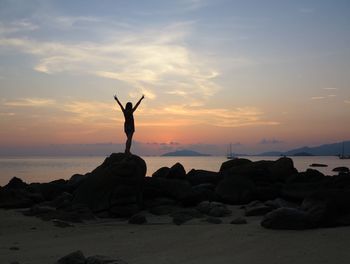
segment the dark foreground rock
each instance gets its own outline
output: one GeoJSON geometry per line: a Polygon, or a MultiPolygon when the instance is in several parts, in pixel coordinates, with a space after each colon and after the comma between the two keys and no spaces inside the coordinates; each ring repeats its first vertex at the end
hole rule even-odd
{"type": "Polygon", "coordinates": [[[93,213],[99,213],[106,212],[109,216],[116,217],[126,217],[134,215],[140,210],[142,203],[142,193],[144,182],[144,178],[146,174],[146,164],[143,159],[135,155],[127,155],[123,153],[114,153],[109,157],[98,167],[89,174],[83,182],[76,190],[73,203],[85,204],[91,209],[93,213]]]}
{"type": "Polygon", "coordinates": [[[264,218],[261,223],[263,227],[271,229],[286,229],[299,230],[311,228],[315,227],[310,220],[310,218],[307,212],[293,208],[280,208],[271,212],[264,216],[264,218]]]}
{"type": "Polygon", "coordinates": [[[37,203],[44,201],[44,198],[42,194],[38,192],[29,185],[18,178],[16,176],[10,180],[8,184],[1,188],[0,189],[0,208],[11,209],[20,208],[24,208],[29,207],[37,203]]]}
{"type": "Polygon", "coordinates": [[[124,261],[119,259],[114,259],[106,256],[98,255],[91,256],[86,258],[83,253],[79,250],[74,252],[73,252],[59,259],[56,263],[57,264],[128,264],[124,261]]]}

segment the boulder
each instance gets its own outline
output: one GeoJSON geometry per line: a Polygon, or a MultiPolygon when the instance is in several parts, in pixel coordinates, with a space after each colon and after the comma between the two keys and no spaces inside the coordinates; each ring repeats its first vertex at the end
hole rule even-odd
{"type": "Polygon", "coordinates": [[[238,217],[234,219],[229,223],[232,224],[238,225],[242,224],[246,224],[248,223],[246,219],[243,217],[238,217]]]}
{"type": "Polygon", "coordinates": [[[325,175],[320,172],[317,170],[312,169],[308,169],[304,172],[301,172],[293,174],[286,182],[287,184],[290,183],[322,183],[325,179],[325,175]]]}
{"type": "Polygon", "coordinates": [[[86,264],[126,264],[128,263],[124,261],[119,259],[114,259],[106,256],[98,255],[93,255],[95,256],[91,256],[86,259],[86,264]]]}
{"type": "Polygon", "coordinates": [[[344,166],[340,166],[342,167],[337,167],[332,170],[332,171],[337,172],[347,173],[350,172],[349,168],[344,166]]]}
{"type": "Polygon", "coordinates": [[[217,185],[217,184],[222,178],[221,174],[216,172],[203,170],[197,170],[193,169],[187,174],[187,178],[193,187],[194,186],[204,184],[210,184],[217,185]]]}
{"type": "Polygon", "coordinates": [[[289,177],[298,172],[294,167],[292,159],[284,157],[274,161],[260,161],[252,162],[245,160],[243,162],[239,162],[240,159],[230,161],[236,166],[224,166],[224,170],[222,167],[221,171],[224,172],[224,177],[235,175],[247,176],[256,183],[261,181],[274,183],[275,182],[285,182],[289,177]],[[235,162],[239,163],[237,166],[235,162]]]}
{"type": "Polygon", "coordinates": [[[197,210],[195,209],[186,209],[188,210],[183,210],[177,211],[173,213],[170,215],[173,219],[173,223],[177,225],[181,225],[190,220],[194,218],[200,218],[204,216],[197,210]]]}
{"type": "Polygon", "coordinates": [[[248,164],[253,162],[247,159],[241,158],[235,158],[237,159],[232,159],[222,163],[221,167],[220,168],[220,172],[222,172],[235,167],[240,167],[240,166],[248,164]]]}
{"type": "Polygon", "coordinates": [[[328,167],[328,165],[327,164],[313,163],[312,164],[308,166],[313,167],[328,167]]]}
{"type": "Polygon", "coordinates": [[[225,204],[218,202],[203,201],[197,206],[197,210],[202,213],[214,217],[221,217],[229,215],[233,212],[227,208],[225,204]]]}
{"type": "Polygon", "coordinates": [[[174,179],[186,179],[186,172],[182,164],[178,163],[175,163],[170,169],[168,173],[167,178],[174,179]]]}
{"type": "Polygon", "coordinates": [[[222,201],[231,204],[244,204],[248,203],[254,199],[254,191],[255,187],[254,183],[248,176],[238,175],[233,175],[229,177],[225,177],[222,181],[220,181],[215,190],[216,194],[220,197],[222,201]]]}
{"type": "Polygon", "coordinates": [[[152,177],[159,178],[167,178],[168,174],[169,174],[170,168],[168,167],[162,167],[160,168],[152,174],[152,177]]]}
{"type": "Polygon", "coordinates": [[[294,202],[287,201],[281,198],[275,198],[277,199],[267,201],[263,203],[266,205],[273,208],[274,209],[283,208],[281,207],[293,208],[297,208],[300,206],[296,203],[292,203],[294,202]]]}
{"type": "Polygon", "coordinates": [[[86,259],[83,253],[79,250],[71,253],[61,258],[57,261],[57,264],[84,264],[86,263],[86,259]]]}
{"type": "Polygon", "coordinates": [[[9,189],[23,189],[27,187],[28,185],[27,183],[23,182],[23,180],[19,178],[15,177],[13,177],[9,182],[8,184],[4,186],[4,188],[9,189]]]}
{"type": "Polygon", "coordinates": [[[350,225],[350,190],[333,189],[335,190],[324,190],[315,192],[306,198],[302,203],[301,208],[308,213],[311,220],[314,224],[320,227],[330,227],[350,225]]]}
{"type": "Polygon", "coordinates": [[[135,155],[129,155],[122,153],[113,153],[110,157],[106,158],[104,162],[89,174],[80,186],[76,189],[73,203],[85,204],[95,213],[109,211],[111,216],[130,216],[137,213],[142,202],[142,190],[146,173],[146,164],[143,159],[135,155]],[[125,199],[129,199],[130,203],[125,204],[125,199]]]}
{"type": "Polygon", "coordinates": [[[69,186],[67,185],[67,181],[66,181],[62,179],[58,179],[60,180],[56,180],[46,183],[33,183],[29,186],[37,192],[41,193],[45,200],[49,201],[53,200],[60,195],[65,192],[69,192],[70,190],[69,186]]]}
{"type": "Polygon", "coordinates": [[[129,220],[128,223],[131,224],[135,224],[139,225],[147,223],[147,220],[145,216],[141,214],[135,214],[137,215],[133,215],[129,220]]]}
{"type": "Polygon", "coordinates": [[[262,226],[269,229],[284,229],[299,230],[311,228],[315,227],[310,220],[308,213],[304,211],[298,209],[292,208],[280,208],[275,210],[274,210],[269,213],[265,215],[261,223],[261,227],[262,226]]]}
{"type": "Polygon", "coordinates": [[[167,215],[173,212],[174,210],[174,206],[164,205],[158,205],[160,206],[155,206],[150,208],[149,211],[151,213],[154,215],[159,215],[157,216],[163,215],[167,215]]]}
{"type": "Polygon", "coordinates": [[[207,200],[213,201],[218,200],[218,198],[214,190],[215,186],[213,186],[210,184],[201,184],[192,187],[190,192],[187,193],[181,200],[181,201],[184,206],[195,206],[201,202],[204,201],[209,201],[207,200]]]}
{"type": "Polygon", "coordinates": [[[273,210],[274,208],[265,204],[260,201],[254,201],[244,206],[245,210],[245,216],[253,216],[264,215],[269,212],[273,210]]]}
{"type": "Polygon", "coordinates": [[[145,200],[151,200],[159,197],[163,197],[173,199],[180,201],[187,195],[191,192],[191,186],[189,182],[185,180],[175,179],[146,177],[145,182],[143,194],[145,200]]]}
{"type": "Polygon", "coordinates": [[[205,221],[209,223],[216,224],[221,224],[222,222],[223,221],[219,218],[215,217],[207,217],[205,221]]]}
{"type": "Polygon", "coordinates": [[[0,189],[0,208],[10,209],[21,208],[26,208],[41,202],[45,199],[42,195],[18,178],[14,177],[14,178],[10,180],[8,184],[1,188],[0,189]]]}

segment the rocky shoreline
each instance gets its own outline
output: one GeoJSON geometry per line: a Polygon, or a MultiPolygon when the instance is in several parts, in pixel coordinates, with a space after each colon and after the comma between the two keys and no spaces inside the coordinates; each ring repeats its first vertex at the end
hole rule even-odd
{"type": "MultiPolygon", "coordinates": [[[[261,161],[253,162],[247,159],[236,159],[227,161],[222,164],[219,172],[200,170],[192,170],[186,173],[184,167],[179,163],[174,164],[171,168],[165,167],[159,169],[150,177],[146,177],[146,162],[136,155],[127,156],[122,153],[114,153],[99,166],[91,172],[84,175],[74,175],[68,180],[57,180],[47,183],[34,183],[28,184],[17,178],[13,178],[8,184],[0,188],[0,208],[7,209],[27,208],[23,211],[25,215],[36,216],[44,220],[52,220],[57,226],[68,226],[72,223],[101,218],[113,218],[128,219],[130,224],[146,224],[148,219],[142,212],[147,211],[154,215],[170,215],[174,224],[181,225],[194,218],[202,218],[209,223],[220,224],[222,217],[232,214],[227,205],[240,205],[244,208],[246,217],[262,215],[261,227],[272,229],[307,229],[350,225],[350,173],[344,168],[335,176],[326,176],[316,170],[310,169],[304,172],[297,172],[291,159],[284,157],[274,161],[261,161]]],[[[232,219],[232,224],[244,224],[246,218],[232,219]]]]}

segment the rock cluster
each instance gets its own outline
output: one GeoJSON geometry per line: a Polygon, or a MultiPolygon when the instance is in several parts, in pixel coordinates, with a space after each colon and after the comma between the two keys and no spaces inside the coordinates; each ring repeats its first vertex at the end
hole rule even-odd
{"type": "MultiPolygon", "coordinates": [[[[114,153],[93,171],[84,175],[73,175],[69,181],[61,180],[40,184],[36,183],[28,184],[17,178],[13,178],[8,184],[0,189],[0,208],[29,208],[25,214],[38,216],[45,220],[54,219],[72,222],[77,222],[95,217],[127,217],[133,225],[147,223],[146,217],[138,212],[146,210],[155,215],[170,215],[174,223],[180,225],[194,218],[205,217],[207,222],[220,224],[219,218],[232,214],[225,204],[242,205],[247,217],[260,215],[264,216],[261,225],[266,228],[283,229],[301,229],[345,225],[350,225],[350,174],[346,168],[337,168],[338,175],[326,176],[316,170],[309,169],[304,172],[298,172],[290,158],[283,157],[275,161],[259,161],[253,162],[247,159],[235,159],[227,161],[222,164],[219,172],[200,170],[192,170],[187,173],[182,165],[178,163],[171,167],[162,167],[150,177],[146,177],[146,162],[136,155],[126,155],[122,153],[114,153]]],[[[243,218],[238,218],[231,222],[237,224],[248,222],[243,218]]]]}

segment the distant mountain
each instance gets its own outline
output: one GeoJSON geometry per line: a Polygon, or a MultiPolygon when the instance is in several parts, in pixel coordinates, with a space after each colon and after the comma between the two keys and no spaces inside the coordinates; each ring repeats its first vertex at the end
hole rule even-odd
{"type": "Polygon", "coordinates": [[[299,152],[292,155],[295,156],[315,156],[307,152],[299,152]]]}
{"type": "MultiPolygon", "coordinates": [[[[286,152],[274,151],[262,152],[264,153],[257,154],[257,156],[336,156],[340,154],[342,154],[343,142],[337,142],[339,143],[326,144],[314,147],[309,147],[307,146],[290,150],[286,152]]],[[[344,144],[344,155],[350,155],[350,141],[345,141],[344,144]]]]}
{"type": "Polygon", "coordinates": [[[162,155],[160,156],[212,156],[208,154],[204,154],[191,150],[177,150],[179,151],[169,152],[162,155]]]}
{"type": "MultiPolygon", "coordinates": [[[[307,147],[307,146],[285,152],[284,155],[289,156],[294,156],[299,153],[306,153],[310,155],[319,156],[334,156],[338,155],[342,153],[343,142],[338,142],[340,143],[326,144],[314,147],[307,147]]],[[[344,144],[344,154],[349,156],[350,152],[350,141],[345,141],[344,144]]]]}
{"type": "Polygon", "coordinates": [[[283,152],[275,151],[271,151],[267,152],[264,152],[257,155],[258,156],[279,156],[283,155],[283,152]]]}

